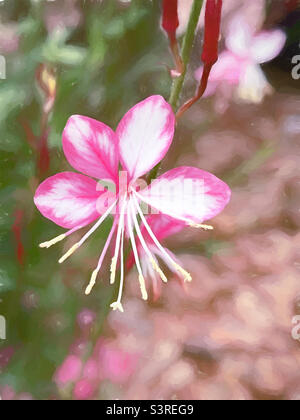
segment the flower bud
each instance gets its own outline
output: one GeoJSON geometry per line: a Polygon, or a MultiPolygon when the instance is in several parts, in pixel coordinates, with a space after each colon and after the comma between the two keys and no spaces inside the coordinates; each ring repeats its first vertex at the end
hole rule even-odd
{"type": "Polygon", "coordinates": [[[170,35],[175,35],[176,29],[177,29],[179,25],[178,12],[178,0],[163,0],[163,9],[162,26],[165,31],[170,35]]]}
{"type": "Polygon", "coordinates": [[[206,64],[213,64],[217,61],[218,57],[218,44],[220,32],[221,13],[222,7],[222,0],[207,0],[206,4],[205,17],[204,43],[202,55],[202,61],[206,64]]]}

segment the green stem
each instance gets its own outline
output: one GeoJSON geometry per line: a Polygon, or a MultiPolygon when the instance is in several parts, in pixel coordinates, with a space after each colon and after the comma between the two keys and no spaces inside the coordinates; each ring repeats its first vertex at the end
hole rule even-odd
{"type": "MultiPolygon", "coordinates": [[[[199,19],[204,0],[194,0],[192,7],[186,32],[183,41],[181,52],[181,56],[183,67],[183,71],[180,77],[176,78],[173,82],[170,95],[169,102],[175,112],[180,95],[186,76],[188,63],[190,59],[192,49],[195,37],[195,33],[199,19]]],[[[148,184],[152,179],[156,179],[161,163],[158,163],[151,171],[147,178],[148,184]]]]}
{"type": "Polygon", "coordinates": [[[202,7],[204,0],[194,0],[191,11],[188,24],[186,33],[184,37],[181,51],[181,55],[184,67],[184,69],[180,77],[176,78],[173,83],[170,97],[169,102],[175,112],[180,95],[183,86],[187,71],[188,62],[189,62],[193,45],[195,36],[195,33],[199,19],[202,7]]]}

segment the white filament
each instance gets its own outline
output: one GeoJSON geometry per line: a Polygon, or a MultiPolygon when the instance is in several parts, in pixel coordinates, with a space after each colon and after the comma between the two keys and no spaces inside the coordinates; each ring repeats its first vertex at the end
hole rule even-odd
{"type": "Polygon", "coordinates": [[[114,202],[107,210],[99,219],[95,224],[82,238],[79,242],[74,245],[60,258],[59,263],[63,262],[79,248],[90,236],[103,222],[108,216],[109,215],[116,204],[118,200],[118,199],[114,201],[114,202]]]}
{"type": "Polygon", "coordinates": [[[192,279],[190,274],[185,270],[175,261],[173,259],[166,251],[162,245],[160,243],[153,232],[146,219],[144,216],[142,211],[134,194],[138,195],[137,194],[134,190],[133,193],[133,200],[135,204],[137,210],[145,227],[153,241],[158,248],[166,257],[173,265],[177,271],[178,271],[185,276],[184,277],[185,281],[191,281],[192,279]]]}
{"type": "Polygon", "coordinates": [[[111,265],[111,269],[110,284],[114,284],[116,272],[117,262],[119,254],[120,247],[121,241],[121,236],[124,226],[124,217],[127,201],[127,194],[125,194],[123,203],[121,209],[118,228],[116,242],[114,255],[112,259],[111,265]]]}
{"type": "Polygon", "coordinates": [[[142,296],[144,300],[147,300],[148,296],[146,289],[145,282],[141,266],[139,259],[137,248],[134,236],[131,217],[130,211],[128,211],[127,214],[127,224],[131,243],[137,269],[139,275],[139,279],[142,296]]]}
{"type": "Polygon", "coordinates": [[[167,278],[159,267],[157,261],[152,254],[144,239],[137,220],[133,202],[131,202],[130,205],[130,209],[133,221],[134,221],[135,228],[140,241],[142,246],[148,257],[154,269],[160,276],[164,282],[167,282],[167,278]]]}
{"type": "Polygon", "coordinates": [[[119,290],[118,294],[117,301],[112,303],[110,306],[115,310],[119,310],[120,312],[124,312],[124,310],[121,301],[122,301],[122,297],[124,285],[124,229],[124,224],[123,226],[121,236],[121,246],[120,244],[121,249],[120,256],[120,281],[119,290]]]}
{"type": "Polygon", "coordinates": [[[100,270],[108,248],[110,244],[111,240],[116,228],[116,220],[114,220],[113,225],[105,243],[104,247],[101,253],[96,269],[93,271],[90,282],[86,289],[85,294],[88,295],[90,294],[96,282],[96,279],[98,274],[100,270]]]}

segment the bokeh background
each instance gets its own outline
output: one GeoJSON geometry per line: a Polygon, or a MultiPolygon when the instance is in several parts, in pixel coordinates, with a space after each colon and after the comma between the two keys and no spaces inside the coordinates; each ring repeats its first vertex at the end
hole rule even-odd
{"type": "MultiPolygon", "coordinates": [[[[168,99],[172,82],[165,66],[172,66],[167,40],[160,27],[160,0],[96,1],[1,0],[0,5],[0,53],[6,59],[6,78],[0,81],[0,157],[0,314],[6,318],[6,340],[0,339],[0,396],[6,399],[300,399],[300,346],[297,331],[292,331],[300,311],[300,217],[300,113],[299,80],[292,77],[293,57],[300,54],[299,15],[297,1],[225,0],[222,33],[238,9],[258,30],[279,27],[288,35],[286,45],[277,58],[261,67],[275,91],[256,104],[239,100],[232,92],[219,93],[198,103],[180,120],[172,147],[162,166],[162,171],[184,164],[208,170],[227,182],[233,190],[232,200],[224,212],[212,221],[215,230],[211,232],[187,229],[164,241],[193,275],[193,283],[183,286],[173,275],[163,288],[160,298],[146,303],[141,300],[135,271],[127,273],[123,314],[108,311],[115,292],[108,283],[109,261],[92,295],[84,297],[84,287],[96,263],[111,222],[95,233],[85,246],[63,265],[57,263],[59,256],[75,241],[74,237],[48,250],[41,250],[37,244],[62,233],[61,229],[42,217],[33,205],[34,191],[41,180],[58,172],[70,169],[62,152],[61,134],[68,117],[74,114],[83,114],[100,120],[114,128],[127,109],[151,94],[161,94],[168,99]]],[[[181,102],[191,96],[195,88],[194,72],[200,65],[203,28],[201,20],[181,102]]],[[[180,36],[184,34],[191,0],[180,0],[180,36]]],[[[225,48],[223,35],[220,49],[225,48]]]]}

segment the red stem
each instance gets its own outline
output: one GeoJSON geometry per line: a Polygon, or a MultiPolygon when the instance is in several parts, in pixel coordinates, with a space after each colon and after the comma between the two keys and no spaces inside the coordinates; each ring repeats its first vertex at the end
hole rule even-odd
{"type": "Polygon", "coordinates": [[[204,64],[204,67],[202,77],[199,85],[194,96],[180,107],[176,114],[176,118],[178,119],[196,102],[202,97],[206,90],[211,69],[213,65],[214,64],[204,64]]]}

